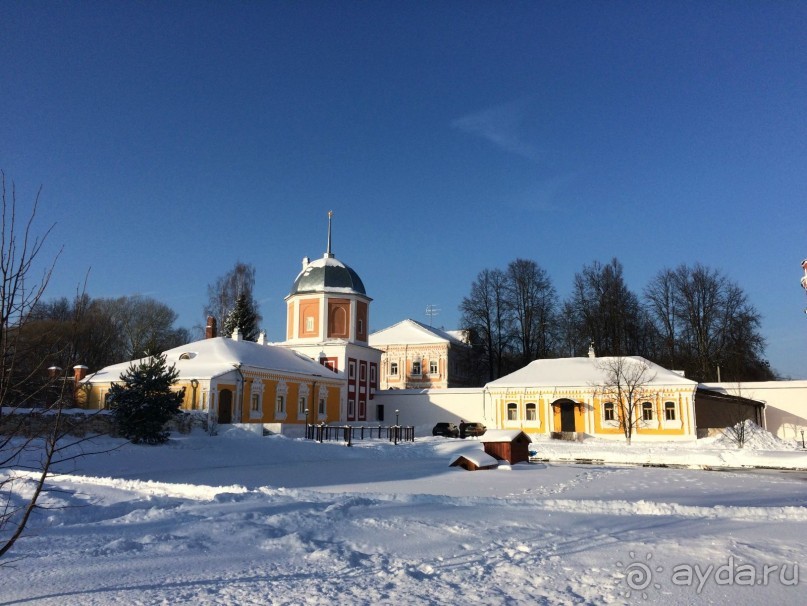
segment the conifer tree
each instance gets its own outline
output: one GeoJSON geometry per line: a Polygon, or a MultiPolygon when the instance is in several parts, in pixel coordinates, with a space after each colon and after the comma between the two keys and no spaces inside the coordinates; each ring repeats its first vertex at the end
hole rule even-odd
{"type": "Polygon", "coordinates": [[[225,320],[224,325],[225,336],[231,336],[237,327],[243,339],[252,341],[256,340],[258,333],[258,317],[252,305],[246,295],[241,294],[237,299],[234,307],[228,314],[225,320]]]}
{"type": "Polygon", "coordinates": [[[182,392],[172,392],[170,388],[176,381],[178,374],[175,364],[168,368],[164,353],[133,362],[121,377],[124,385],[112,384],[109,393],[109,405],[115,417],[120,434],[134,443],[161,444],[167,441],[169,434],[164,425],[179,411],[182,400],[182,392]]]}

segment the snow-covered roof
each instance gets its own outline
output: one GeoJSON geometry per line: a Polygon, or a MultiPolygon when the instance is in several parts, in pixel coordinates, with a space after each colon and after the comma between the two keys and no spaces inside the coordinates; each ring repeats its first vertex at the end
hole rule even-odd
{"type": "Polygon", "coordinates": [[[350,294],[358,294],[366,296],[366,291],[361,279],[354,270],[331,255],[327,254],[323,257],[306,264],[296,278],[289,295],[311,292],[332,292],[350,294]]]}
{"type": "MultiPolygon", "coordinates": [[[[243,369],[247,368],[301,375],[318,375],[330,378],[343,378],[344,373],[334,373],[310,358],[288,348],[271,345],[262,345],[254,342],[219,337],[193,342],[164,352],[169,366],[174,363],[179,372],[179,379],[209,379],[233,371],[238,364],[243,369]]],[[[130,366],[130,361],[105,367],[87,378],[90,382],[116,381],[130,366]]]]}
{"type": "Polygon", "coordinates": [[[523,433],[529,443],[533,441],[527,434],[520,430],[516,429],[487,429],[483,435],[478,438],[482,443],[489,442],[493,443],[506,442],[511,442],[518,436],[523,433]]]}
{"type": "Polygon", "coordinates": [[[453,458],[450,466],[457,462],[462,457],[473,463],[478,467],[494,466],[499,464],[499,460],[483,451],[480,447],[479,449],[469,449],[461,451],[453,458]]]}
{"type": "MultiPolygon", "coordinates": [[[[608,365],[613,363],[618,359],[613,357],[574,357],[570,358],[542,359],[534,361],[521,369],[487,384],[486,388],[575,387],[588,387],[607,383],[608,365]]],[[[648,366],[646,385],[683,386],[695,388],[697,383],[682,376],[678,373],[664,368],[639,356],[625,356],[625,363],[634,365],[643,364],[648,366]]]]}
{"type": "Polygon", "coordinates": [[[416,345],[447,343],[454,345],[466,345],[463,341],[447,331],[428,326],[412,319],[406,319],[390,327],[375,332],[369,335],[368,342],[372,347],[387,345],[416,345]]]}

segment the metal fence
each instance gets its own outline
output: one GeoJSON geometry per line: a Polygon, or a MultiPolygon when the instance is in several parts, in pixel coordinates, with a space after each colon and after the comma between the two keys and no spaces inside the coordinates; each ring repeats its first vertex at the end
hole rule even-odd
{"type": "Polygon", "coordinates": [[[407,441],[414,442],[415,435],[414,426],[402,426],[398,425],[388,426],[370,426],[330,425],[320,424],[318,425],[306,425],[306,438],[317,442],[330,441],[342,441],[351,447],[353,440],[378,439],[386,439],[396,445],[400,442],[407,441]]]}

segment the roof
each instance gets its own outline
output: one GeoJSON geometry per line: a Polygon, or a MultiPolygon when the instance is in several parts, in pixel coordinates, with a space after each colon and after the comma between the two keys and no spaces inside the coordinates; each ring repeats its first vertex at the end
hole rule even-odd
{"type": "Polygon", "coordinates": [[[526,437],[528,442],[532,442],[532,439],[524,432],[517,429],[513,430],[501,429],[487,429],[483,435],[479,436],[478,441],[485,443],[502,443],[511,442],[520,435],[526,437]]]}
{"type": "Polygon", "coordinates": [[[297,275],[290,292],[290,296],[301,293],[318,292],[335,292],[340,293],[366,295],[366,291],[361,279],[354,270],[331,255],[327,254],[323,257],[306,264],[302,271],[297,275]]]}
{"type": "Polygon", "coordinates": [[[427,326],[412,319],[406,319],[390,327],[375,332],[369,335],[368,342],[373,347],[381,345],[418,345],[448,343],[452,345],[467,345],[463,341],[447,331],[427,326]]]}
{"type": "MultiPolygon", "coordinates": [[[[608,365],[619,359],[615,357],[574,357],[570,358],[542,359],[534,361],[521,369],[487,384],[486,388],[580,387],[584,388],[607,383],[608,365]]],[[[664,368],[639,356],[624,356],[626,363],[631,365],[646,364],[648,369],[646,385],[656,385],[690,387],[693,389],[697,386],[697,382],[687,379],[678,373],[664,368]]]]}
{"type": "MultiPolygon", "coordinates": [[[[235,367],[274,371],[282,373],[313,376],[318,375],[338,379],[343,378],[343,373],[334,373],[310,358],[285,347],[258,344],[254,342],[218,337],[193,342],[164,352],[169,366],[174,363],[179,373],[179,379],[210,379],[233,371],[235,367]]],[[[87,377],[87,381],[93,382],[116,381],[129,368],[131,361],[106,367],[87,377]]]]}
{"type": "Polygon", "coordinates": [[[461,459],[464,458],[479,467],[497,466],[500,462],[498,459],[486,453],[480,448],[478,449],[470,449],[462,451],[455,456],[449,466],[452,466],[461,459]]]}

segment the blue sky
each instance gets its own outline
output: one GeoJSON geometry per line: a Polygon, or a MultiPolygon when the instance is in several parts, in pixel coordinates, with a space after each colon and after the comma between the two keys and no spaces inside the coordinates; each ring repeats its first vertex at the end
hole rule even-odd
{"type": "Polygon", "coordinates": [[[283,339],[284,300],[305,256],[318,257],[325,251],[327,211],[334,210],[333,253],[358,271],[373,299],[371,329],[378,330],[407,317],[426,321],[426,305],[442,309],[434,324],[454,329],[459,319],[457,307],[478,272],[524,256],[546,268],[564,298],[582,265],[617,257],[637,294],[661,268],[699,262],[723,271],[742,286],[762,314],[768,355],[776,371],[807,379],[807,298],[799,285],[801,260],[807,256],[807,4],[800,2],[126,2],[8,2],[0,3],[0,166],[16,184],[18,200],[28,202],[43,186],[39,225],[56,224],[47,253],[64,246],[48,295],[72,296],[89,271],[87,291],[96,298],[146,293],[173,307],[186,327],[201,324],[207,286],[241,259],[257,267],[256,292],[270,339],[283,339]]]}

